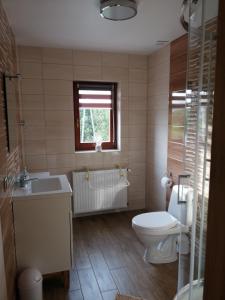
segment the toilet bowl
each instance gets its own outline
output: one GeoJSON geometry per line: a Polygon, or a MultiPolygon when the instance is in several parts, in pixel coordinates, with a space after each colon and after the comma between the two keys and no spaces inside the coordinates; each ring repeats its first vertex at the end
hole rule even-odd
{"type": "Polygon", "coordinates": [[[189,239],[186,234],[189,230],[192,220],[192,205],[193,193],[191,188],[186,186],[180,186],[180,192],[182,203],[178,203],[178,187],[176,184],[172,190],[168,211],[169,212],[164,211],[144,213],[136,216],[132,220],[132,226],[139,239],[146,248],[144,256],[144,261],[157,264],[173,262],[177,260],[177,253],[178,235],[182,243],[180,251],[184,254],[189,254],[189,239]]]}

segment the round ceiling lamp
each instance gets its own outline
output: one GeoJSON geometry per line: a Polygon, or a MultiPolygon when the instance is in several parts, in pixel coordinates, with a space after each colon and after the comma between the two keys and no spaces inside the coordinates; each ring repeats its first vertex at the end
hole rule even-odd
{"type": "Polygon", "coordinates": [[[127,20],[133,18],[137,13],[137,4],[135,0],[101,0],[100,5],[100,13],[103,18],[115,21],[127,20]]]}

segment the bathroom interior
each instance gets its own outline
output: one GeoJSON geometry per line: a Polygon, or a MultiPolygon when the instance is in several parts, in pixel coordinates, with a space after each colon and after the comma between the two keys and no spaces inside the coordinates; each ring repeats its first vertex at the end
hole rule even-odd
{"type": "Polygon", "coordinates": [[[225,2],[221,0],[136,0],[68,0],[62,1],[0,0],[0,175],[0,300],[115,300],[201,300],[225,300],[225,242],[223,230],[225,223],[225,173],[224,100],[225,2]]]}

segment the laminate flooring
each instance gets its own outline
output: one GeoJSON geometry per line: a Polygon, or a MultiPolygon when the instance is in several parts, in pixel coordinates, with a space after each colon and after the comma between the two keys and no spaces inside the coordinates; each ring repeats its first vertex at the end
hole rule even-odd
{"type": "Polygon", "coordinates": [[[131,221],[133,216],[141,212],[125,212],[77,218],[73,222],[74,234],[74,266],[70,273],[70,289],[67,293],[63,287],[62,282],[58,279],[49,279],[44,281],[44,300],[114,300],[117,292],[142,297],[147,300],[172,300],[176,293],[177,279],[177,270],[178,266],[177,262],[168,264],[156,265],[145,263],[143,259],[144,248],[137,238],[131,226],[131,221]]]}

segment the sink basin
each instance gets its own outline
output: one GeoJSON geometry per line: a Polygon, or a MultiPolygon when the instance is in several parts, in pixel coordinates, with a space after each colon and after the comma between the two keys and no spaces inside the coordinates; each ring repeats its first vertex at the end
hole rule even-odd
{"type": "Polygon", "coordinates": [[[61,183],[59,178],[58,177],[54,177],[52,178],[44,178],[32,181],[31,184],[31,192],[34,193],[39,193],[55,191],[63,189],[62,188],[61,183]]]}
{"type": "Polygon", "coordinates": [[[55,195],[64,194],[68,194],[72,195],[72,191],[68,180],[66,175],[55,175],[51,176],[46,173],[47,174],[40,173],[32,174],[31,172],[30,176],[31,180],[33,178],[34,180],[29,182],[25,187],[21,188],[22,187],[15,186],[13,193],[13,198],[14,200],[18,199],[34,199],[44,197],[46,196],[55,198],[54,197],[55,195]]]}

